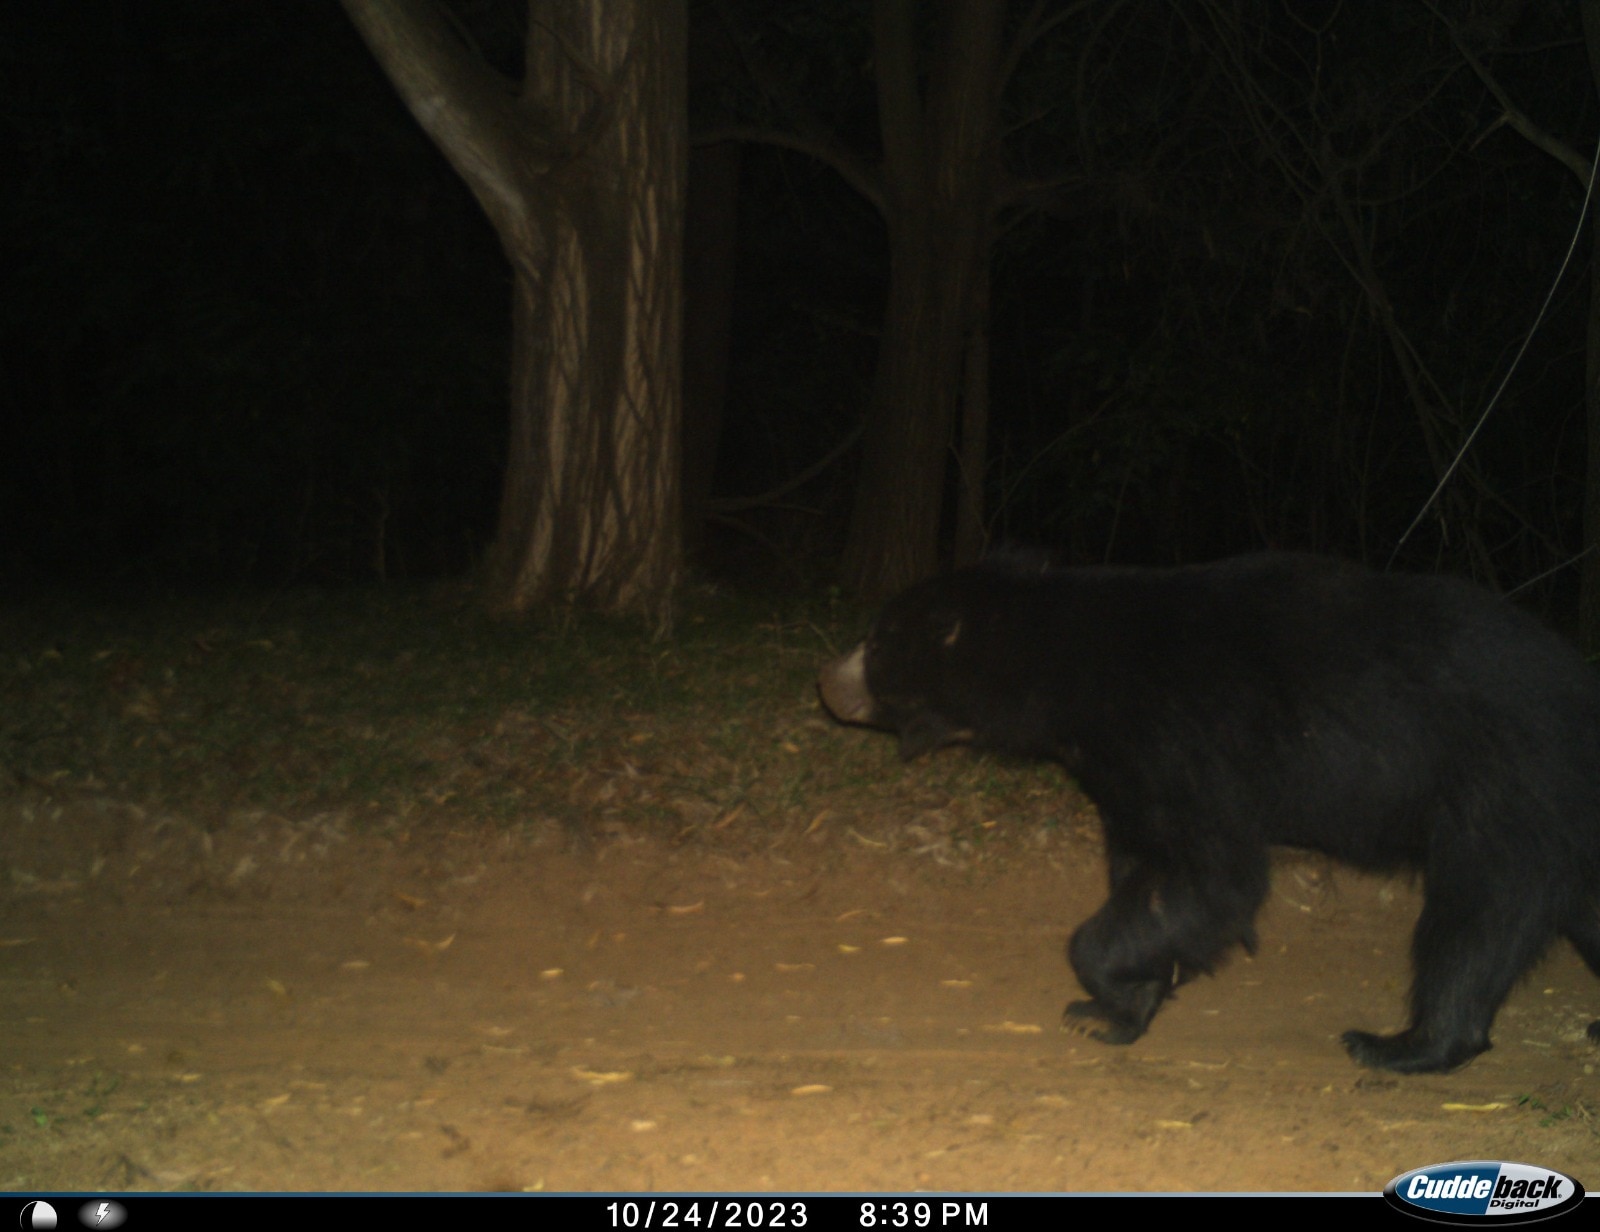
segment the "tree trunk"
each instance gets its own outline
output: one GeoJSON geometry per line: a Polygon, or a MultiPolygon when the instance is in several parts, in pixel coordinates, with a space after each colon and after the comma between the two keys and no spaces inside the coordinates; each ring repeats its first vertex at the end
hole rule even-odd
{"type": "Polygon", "coordinates": [[[923,210],[908,210],[909,217],[892,218],[890,290],[863,448],[861,474],[842,570],[844,585],[866,598],[882,598],[935,571],[938,561],[938,538],[946,473],[963,375],[964,327],[968,319],[973,224],[963,220],[923,210]]]}
{"type": "Polygon", "coordinates": [[[548,602],[579,603],[613,611],[642,611],[664,629],[681,557],[679,488],[681,249],[686,151],[686,16],[682,4],[647,0],[599,0],[582,6],[559,0],[530,3],[526,87],[531,102],[553,118],[559,132],[578,135],[570,156],[550,168],[535,204],[542,232],[533,243],[505,235],[514,271],[514,340],[510,440],[499,530],[489,555],[490,608],[514,615],[548,602]]]}
{"type": "Polygon", "coordinates": [[[953,562],[958,568],[979,562],[988,546],[986,491],[990,361],[989,326],[991,246],[986,238],[974,268],[978,283],[971,296],[972,310],[967,330],[961,415],[957,512],[953,562]]]}
{"type": "Polygon", "coordinates": [[[683,334],[683,486],[685,550],[693,561],[702,543],[707,503],[711,498],[724,419],[737,252],[737,222],[742,145],[728,141],[694,147],[690,154],[684,259],[685,314],[683,334]]]}
{"type": "Polygon", "coordinates": [[[518,615],[546,603],[577,603],[610,611],[643,613],[665,630],[680,562],[679,486],[681,253],[686,146],[686,8],[684,0],[529,0],[524,76],[519,90],[481,60],[430,0],[344,0],[345,7],[413,113],[468,183],[494,225],[513,268],[513,346],[509,443],[498,531],[487,557],[488,603],[495,612],[518,615]]]}
{"type": "Polygon", "coordinates": [[[995,196],[993,117],[998,80],[1000,23],[1005,7],[990,0],[948,0],[941,8],[925,95],[919,84],[915,0],[877,0],[874,11],[874,43],[884,157],[884,195],[890,242],[890,285],[883,333],[865,432],[861,475],[842,567],[844,585],[867,597],[882,597],[934,571],[938,562],[938,536],[946,471],[962,384],[967,332],[974,319],[974,296],[995,196]]]}

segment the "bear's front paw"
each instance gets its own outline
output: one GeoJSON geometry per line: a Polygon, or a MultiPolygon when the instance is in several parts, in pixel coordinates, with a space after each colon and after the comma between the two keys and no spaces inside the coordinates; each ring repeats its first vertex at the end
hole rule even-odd
{"type": "Polygon", "coordinates": [[[1120,1019],[1102,1003],[1095,999],[1070,1002],[1063,1011],[1061,1029],[1065,1032],[1090,1038],[1112,1045],[1129,1045],[1144,1034],[1144,1027],[1120,1019]]]}

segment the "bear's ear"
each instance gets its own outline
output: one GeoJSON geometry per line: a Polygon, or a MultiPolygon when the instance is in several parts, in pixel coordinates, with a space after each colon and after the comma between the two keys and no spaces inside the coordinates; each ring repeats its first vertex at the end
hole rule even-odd
{"type": "Polygon", "coordinates": [[[937,646],[942,650],[948,650],[954,647],[960,638],[963,625],[963,614],[953,609],[943,608],[928,613],[926,627],[931,644],[937,646]]]}
{"type": "Polygon", "coordinates": [[[950,742],[953,733],[949,725],[936,715],[926,711],[921,711],[905,722],[899,730],[899,756],[902,761],[909,762],[950,742]]]}

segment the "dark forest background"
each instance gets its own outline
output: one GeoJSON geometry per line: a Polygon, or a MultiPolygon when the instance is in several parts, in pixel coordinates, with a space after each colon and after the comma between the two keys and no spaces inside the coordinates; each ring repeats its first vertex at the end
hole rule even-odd
{"type": "MultiPolygon", "coordinates": [[[[1579,221],[1596,134],[1596,89],[1577,6],[1528,0],[1362,5],[1225,0],[1170,4],[1052,5],[998,102],[987,365],[988,420],[980,515],[984,540],[1046,545],[1068,562],[1176,563],[1263,547],[1326,551],[1384,566],[1490,400],[1578,234],[1572,265],[1492,415],[1396,563],[1470,574],[1572,621],[1584,542],[1590,233],[1579,221]]],[[[0,585],[12,596],[42,585],[170,587],[367,581],[469,574],[492,536],[505,449],[511,275],[479,206],[404,108],[341,8],[328,0],[79,2],[8,6],[0,20],[0,423],[0,585]]],[[[890,255],[883,221],[818,150],[880,154],[869,5],[838,0],[691,4],[687,339],[696,347],[685,387],[685,540],[698,575],[794,588],[835,578],[863,462],[858,442],[884,319],[890,255]]],[[[517,46],[518,5],[460,4],[454,12],[493,61],[517,46]]],[[[940,553],[956,553],[960,424],[951,436],[940,553]]],[[[930,41],[943,9],[928,3],[923,20],[930,41]]]]}

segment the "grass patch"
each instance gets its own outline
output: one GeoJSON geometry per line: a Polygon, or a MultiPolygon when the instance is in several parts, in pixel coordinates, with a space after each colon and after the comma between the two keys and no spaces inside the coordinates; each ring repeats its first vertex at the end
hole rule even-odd
{"type": "Polygon", "coordinates": [[[0,612],[0,761],[12,786],[92,793],[210,825],[259,810],[293,819],[335,812],[359,826],[555,823],[584,835],[620,825],[683,834],[905,822],[982,839],[1002,814],[1036,813],[1041,821],[1081,815],[1082,804],[1050,768],[1020,769],[957,752],[902,768],[887,737],[836,728],[822,715],[813,689],[817,667],[860,632],[863,616],[823,602],[780,609],[709,589],[687,596],[674,640],[655,643],[633,626],[589,617],[517,626],[491,622],[456,590],[395,588],[378,591],[279,595],[267,599],[149,604],[125,611],[42,603],[0,612]]]}

